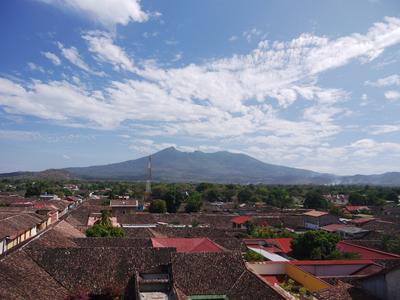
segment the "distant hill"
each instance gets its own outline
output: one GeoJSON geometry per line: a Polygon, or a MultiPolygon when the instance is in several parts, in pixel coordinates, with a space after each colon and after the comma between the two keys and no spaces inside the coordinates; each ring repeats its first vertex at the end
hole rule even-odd
{"type": "MultiPolygon", "coordinates": [[[[265,163],[244,154],[231,153],[226,151],[211,153],[204,153],[199,151],[191,152],[181,152],[172,147],[158,152],[152,155],[152,166],[153,180],[167,182],[200,182],[233,183],[300,184],[360,184],[383,185],[400,185],[400,173],[395,172],[378,175],[337,176],[330,174],[325,174],[302,169],[293,168],[265,163]]],[[[20,172],[1,174],[0,177],[32,177],[64,179],[113,180],[127,180],[142,181],[146,179],[148,157],[143,157],[139,159],[105,165],[85,167],[68,168],[57,170],[48,170],[40,172],[20,172]]]]}

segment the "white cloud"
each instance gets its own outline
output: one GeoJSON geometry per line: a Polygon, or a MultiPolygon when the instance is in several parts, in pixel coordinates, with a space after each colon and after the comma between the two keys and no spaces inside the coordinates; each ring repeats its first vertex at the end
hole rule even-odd
{"type": "Polygon", "coordinates": [[[143,37],[147,39],[148,38],[156,37],[160,34],[157,32],[144,32],[142,35],[143,37]]]}
{"type": "Polygon", "coordinates": [[[125,134],[122,134],[118,135],[118,136],[124,139],[129,139],[132,137],[129,135],[125,134]]]}
{"type": "Polygon", "coordinates": [[[99,75],[99,73],[97,73],[90,68],[84,61],[75,47],[66,48],[62,43],[58,42],[57,44],[62,54],[69,62],[87,72],[92,74],[96,74],[99,75]]]}
{"type": "Polygon", "coordinates": [[[391,90],[386,92],[385,91],[384,97],[385,95],[385,98],[391,101],[395,101],[400,100],[400,93],[399,91],[391,90]]]}
{"type": "MultiPolygon", "coordinates": [[[[385,18],[385,22],[374,24],[365,35],[357,34],[333,39],[306,34],[287,42],[263,42],[247,55],[234,55],[228,58],[214,59],[201,63],[169,68],[162,67],[153,61],[146,61],[136,66],[123,49],[115,45],[110,35],[103,32],[88,32],[84,34],[90,50],[98,61],[110,63],[117,69],[127,70],[135,73],[135,79],[115,80],[107,83],[99,90],[90,89],[76,80],[22,83],[0,77],[0,103],[6,112],[31,115],[71,126],[83,126],[110,129],[122,126],[137,128],[140,136],[175,136],[214,140],[218,145],[223,142],[240,144],[259,155],[270,155],[281,163],[287,162],[299,166],[308,164],[318,166],[319,158],[329,154],[333,159],[345,154],[350,157],[352,152],[361,151],[364,157],[371,155],[371,150],[361,150],[369,145],[366,141],[351,146],[331,147],[330,141],[344,129],[338,119],[348,116],[348,111],[340,105],[349,98],[349,93],[341,89],[323,88],[317,85],[320,73],[345,65],[355,59],[365,63],[375,58],[387,47],[400,42],[400,20],[393,18],[385,18]],[[300,98],[306,99],[297,111],[296,119],[287,120],[284,111],[300,98]]],[[[75,48],[66,48],[60,45],[63,55],[88,69],[75,48]]],[[[167,145],[161,142],[160,146],[147,145],[143,141],[133,146],[144,151],[167,145]]],[[[395,145],[374,142],[378,147],[388,148],[395,145]]]]}
{"type": "Polygon", "coordinates": [[[383,125],[374,125],[369,127],[368,132],[374,135],[378,135],[395,132],[400,131],[400,125],[391,125],[387,124],[383,125]]]}
{"type": "Polygon", "coordinates": [[[7,140],[26,141],[31,141],[36,140],[41,138],[41,137],[40,133],[32,131],[12,130],[6,130],[0,129],[0,140],[7,140]]]}
{"type": "Polygon", "coordinates": [[[88,43],[89,47],[89,51],[95,54],[95,58],[100,61],[112,64],[116,70],[120,70],[120,69],[132,72],[135,70],[133,61],[128,56],[124,50],[118,46],[114,44],[111,35],[105,32],[99,31],[89,31],[84,34],[83,37],[88,43]]]}
{"type": "MultiPolygon", "coordinates": [[[[246,31],[245,30],[242,34],[243,36],[247,41],[248,42],[252,42],[254,39],[259,38],[265,38],[265,36],[262,31],[256,28],[253,28],[253,29],[246,31]]],[[[232,41],[231,38],[230,41],[232,41]]]]}
{"type": "Polygon", "coordinates": [[[136,139],[134,140],[133,140],[129,148],[142,155],[148,155],[166,148],[171,147],[176,147],[176,144],[172,143],[157,143],[152,140],[146,139],[136,139]]]}
{"type": "Polygon", "coordinates": [[[393,154],[400,155],[400,144],[396,143],[388,142],[377,142],[371,139],[363,139],[356,141],[349,145],[349,148],[353,151],[352,154],[353,156],[366,157],[373,157],[379,155],[380,153],[384,153],[388,155],[393,154]]]}
{"type": "Polygon", "coordinates": [[[43,55],[50,60],[53,64],[57,66],[61,64],[61,61],[57,55],[53,53],[49,52],[42,52],[42,56],[43,55]]]}
{"type": "Polygon", "coordinates": [[[159,16],[159,13],[151,13],[143,11],[140,5],[140,0],[104,0],[100,1],[96,0],[41,0],[42,2],[56,6],[61,8],[65,8],[85,15],[95,21],[107,26],[126,25],[130,22],[146,22],[152,15],[159,16]]]}
{"type": "Polygon", "coordinates": [[[38,71],[44,73],[45,73],[45,69],[44,71],[43,67],[39,66],[32,62],[30,62],[27,64],[30,70],[34,71],[38,71]]]}
{"type": "Polygon", "coordinates": [[[174,62],[176,62],[182,59],[182,53],[180,52],[181,53],[177,53],[172,60],[174,62]]]}
{"type": "Polygon", "coordinates": [[[233,42],[237,40],[239,38],[235,35],[231,36],[228,40],[231,42],[233,42]]]}
{"type": "Polygon", "coordinates": [[[65,154],[63,154],[62,157],[66,160],[70,160],[71,158],[71,157],[65,154]]]}
{"type": "Polygon", "coordinates": [[[372,81],[366,81],[365,84],[366,85],[374,86],[379,87],[384,87],[394,85],[400,85],[400,76],[396,74],[392,75],[379,79],[376,81],[370,82],[372,81]]]}

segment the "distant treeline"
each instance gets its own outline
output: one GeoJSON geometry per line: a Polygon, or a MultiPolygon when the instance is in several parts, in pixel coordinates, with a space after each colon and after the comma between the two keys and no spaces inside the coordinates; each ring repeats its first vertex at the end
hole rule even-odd
{"type": "MultiPolygon", "coordinates": [[[[167,211],[172,212],[177,210],[181,203],[188,202],[191,198],[197,201],[218,202],[232,202],[239,203],[263,202],[269,205],[281,208],[303,207],[310,208],[330,208],[331,204],[326,201],[323,196],[329,194],[341,194],[348,195],[350,203],[356,205],[372,205],[377,206],[382,205],[387,201],[397,202],[400,194],[400,187],[335,185],[331,186],[297,185],[286,186],[280,185],[251,184],[247,185],[235,184],[225,184],[203,183],[196,184],[188,183],[158,183],[152,183],[152,198],[166,201],[167,211]]],[[[143,198],[145,187],[145,182],[117,182],[101,181],[97,182],[72,180],[66,181],[19,179],[15,180],[3,179],[0,183],[0,191],[17,193],[23,196],[29,197],[38,196],[43,193],[54,194],[61,196],[75,195],[88,196],[91,191],[113,200],[119,196],[128,195],[133,198],[143,198]],[[80,190],[74,191],[67,187],[75,184],[80,190]]]]}

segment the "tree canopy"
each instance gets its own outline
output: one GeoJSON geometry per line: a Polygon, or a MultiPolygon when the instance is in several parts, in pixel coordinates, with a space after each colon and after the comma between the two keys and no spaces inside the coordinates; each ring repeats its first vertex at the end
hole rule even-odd
{"type": "Polygon", "coordinates": [[[292,244],[292,255],[297,259],[329,259],[336,251],[336,245],[340,240],[338,235],[330,233],[320,230],[311,230],[313,231],[308,231],[301,235],[299,235],[293,239],[292,244]]]}
{"type": "Polygon", "coordinates": [[[166,202],[164,200],[158,199],[154,199],[156,200],[152,200],[149,207],[149,212],[152,213],[165,213],[167,210],[166,206],[166,202]]]}
{"type": "Polygon", "coordinates": [[[118,227],[113,227],[111,219],[111,214],[109,210],[103,210],[102,213],[100,220],[99,220],[91,227],[86,230],[86,236],[89,237],[123,237],[125,236],[125,232],[122,228],[118,227]]]}
{"type": "Polygon", "coordinates": [[[316,209],[326,209],[328,206],[328,202],[324,199],[322,195],[316,191],[309,191],[305,196],[304,204],[303,204],[305,208],[316,209]]]}

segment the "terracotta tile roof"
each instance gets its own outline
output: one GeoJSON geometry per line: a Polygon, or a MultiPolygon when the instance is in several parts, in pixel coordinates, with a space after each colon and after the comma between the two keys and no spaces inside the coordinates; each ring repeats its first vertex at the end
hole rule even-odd
{"type": "Polygon", "coordinates": [[[221,252],[223,251],[221,247],[213,242],[207,238],[151,238],[152,244],[154,248],[176,248],[177,252],[191,253],[204,252],[221,252]]]}
{"type": "Polygon", "coordinates": [[[86,248],[97,247],[119,247],[142,248],[152,248],[151,238],[106,238],[102,237],[100,238],[77,238],[72,241],[80,247],[86,248]]]}
{"type": "Polygon", "coordinates": [[[267,242],[271,244],[273,244],[279,247],[282,251],[282,252],[287,254],[291,252],[292,250],[291,246],[292,238],[269,238],[271,239],[267,239],[267,242]]]}
{"type": "Polygon", "coordinates": [[[321,227],[320,228],[320,229],[330,232],[335,232],[347,226],[348,225],[342,224],[331,224],[321,227]]]}
{"type": "Polygon", "coordinates": [[[55,280],[45,271],[41,268],[23,251],[18,251],[8,256],[0,262],[0,299],[52,299],[65,299],[69,292],[59,283],[55,280]]]}
{"type": "Polygon", "coordinates": [[[272,288],[247,269],[239,253],[231,252],[224,252],[220,253],[174,253],[171,260],[172,266],[172,273],[176,286],[186,295],[226,295],[231,299],[282,299],[272,288]]]}
{"type": "Polygon", "coordinates": [[[354,299],[365,300],[375,300],[376,298],[371,296],[367,294],[361,290],[355,287],[351,284],[340,281],[338,281],[336,285],[331,288],[323,290],[313,294],[317,299],[324,300],[350,300],[354,299]]]}
{"type": "Polygon", "coordinates": [[[346,252],[357,253],[362,257],[359,258],[364,259],[378,260],[381,259],[388,259],[399,258],[400,260],[400,255],[395,254],[381,251],[361,246],[347,242],[343,241],[340,241],[337,245],[337,249],[342,252],[346,252]]]}
{"type": "Polygon", "coordinates": [[[328,212],[324,212],[315,210],[310,210],[312,211],[309,211],[302,214],[306,216],[316,217],[320,217],[326,215],[328,215],[328,212]]]}
{"type": "Polygon", "coordinates": [[[357,218],[350,221],[350,223],[361,225],[361,224],[365,224],[375,219],[376,218],[370,217],[372,218],[363,217],[361,218],[357,218]]]}
{"type": "Polygon", "coordinates": [[[247,249],[246,245],[245,245],[241,239],[233,237],[228,237],[230,238],[210,238],[211,240],[221,246],[225,249],[233,251],[245,252],[247,249]]]}
{"type": "Polygon", "coordinates": [[[0,239],[7,237],[7,236],[13,238],[38,225],[44,222],[43,216],[33,213],[20,213],[16,214],[1,214],[3,215],[0,219],[0,239]]]}
{"type": "Polygon", "coordinates": [[[355,212],[361,210],[370,210],[368,206],[359,206],[349,205],[345,207],[346,210],[350,212],[355,212]]]}
{"type": "Polygon", "coordinates": [[[81,290],[96,294],[102,293],[106,288],[111,287],[124,290],[136,272],[151,272],[169,264],[171,255],[174,250],[165,248],[161,249],[146,248],[110,247],[94,247],[90,248],[71,248],[41,249],[33,248],[25,250],[36,263],[65,288],[71,292],[75,292],[81,290]]]}
{"type": "Polygon", "coordinates": [[[251,219],[251,216],[237,216],[239,217],[232,218],[231,221],[233,223],[239,225],[241,225],[245,223],[251,219]]]}

